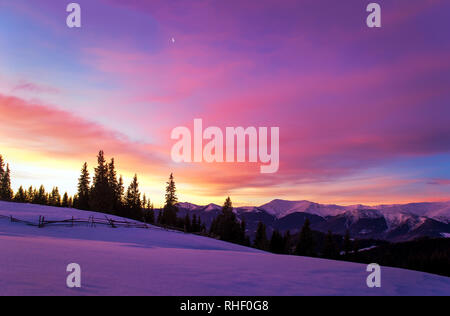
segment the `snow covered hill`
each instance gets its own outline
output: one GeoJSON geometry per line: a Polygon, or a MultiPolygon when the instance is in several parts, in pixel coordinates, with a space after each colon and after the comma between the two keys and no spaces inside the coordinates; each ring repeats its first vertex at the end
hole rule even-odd
{"type": "MultiPolygon", "coordinates": [[[[113,228],[99,225],[92,227],[77,225],[73,227],[59,226],[48,226],[41,228],[13,222],[6,218],[0,218],[0,295],[202,295],[253,295],[257,296],[266,295],[450,295],[450,278],[394,268],[382,268],[382,288],[367,288],[366,283],[366,265],[294,256],[276,255],[208,238],[153,227],[149,229],[135,228],[113,228]],[[66,288],[66,266],[70,263],[78,263],[82,270],[82,286],[79,290],[66,288]]],[[[0,215],[37,222],[40,215],[49,220],[68,219],[72,217],[85,218],[92,216],[102,218],[103,214],[60,208],[23,204],[0,202],[0,215]]]]}

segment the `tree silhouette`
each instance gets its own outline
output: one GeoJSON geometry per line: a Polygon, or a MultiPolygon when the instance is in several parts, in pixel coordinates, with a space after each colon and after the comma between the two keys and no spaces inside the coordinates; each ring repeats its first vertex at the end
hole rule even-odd
{"type": "Polygon", "coordinates": [[[176,187],[173,175],[171,172],[168,183],[167,181],[165,199],[165,203],[160,220],[160,224],[172,226],[176,226],[177,222],[177,215],[178,209],[176,205],[178,199],[176,193],[176,187]]]}
{"type": "Polygon", "coordinates": [[[126,193],[125,198],[125,203],[124,207],[126,216],[138,220],[142,220],[143,218],[141,196],[139,189],[139,185],[136,173],[133,180],[129,186],[126,193]]]}
{"type": "Polygon", "coordinates": [[[9,201],[13,200],[13,192],[11,188],[10,171],[9,164],[7,164],[6,170],[2,172],[1,178],[0,189],[0,200],[9,201]]]}
{"type": "Polygon", "coordinates": [[[74,207],[75,207],[82,210],[89,210],[89,205],[90,183],[90,177],[87,163],[85,162],[81,170],[81,174],[78,180],[77,193],[76,198],[74,201],[74,207]]]}
{"type": "Polygon", "coordinates": [[[96,160],[98,164],[95,170],[91,192],[89,201],[89,205],[92,210],[101,212],[110,213],[112,209],[113,205],[112,196],[112,192],[109,185],[108,176],[108,165],[105,160],[104,156],[104,152],[100,150],[96,160]]]}
{"type": "Polygon", "coordinates": [[[314,244],[314,240],[312,232],[310,227],[310,223],[309,219],[306,219],[300,233],[299,241],[296,248],[296,254],[302,256],[315,256],[314,244]]]}
{"type": "Polygon", "coordinates": [[[258,249],[265,250],[267,250],[269,245],[268,242],[266,231],[266,225],[262,222],[260,221],[258,224],[255,238],[254,243],[254,247],[258,249]]]}

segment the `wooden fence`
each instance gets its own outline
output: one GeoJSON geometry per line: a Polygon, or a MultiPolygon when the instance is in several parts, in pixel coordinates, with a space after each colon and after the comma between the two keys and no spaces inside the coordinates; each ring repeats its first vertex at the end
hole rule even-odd
{"type": "MultiPolygon", "coordinates": [[[[181,233],[185,233],[184,230],[177,227],[167,226],[160,226],[145,224],[147,223],[129,221],[125,219],[119,220],[112,219],[105,215],[104,218],[100,218],[92,216],[86,219],[78,218],[73,217],[69,219],[59,220],[48,220],[43,216],[39,216],[38,223],[19,219],[12,216],[8,216],[0,215],[0,219],[4,219],[9,220],[12,222],[25,224],[31,226],[42,228],[49,226],[65,226],[72,227],[76,225],[84,225],[90,227],[96,227],[96,225],[100,225],[107,226],[113,228],[123,227],[130,228],[139,228],[161,230],[168,231],[172,231],[181,233]]],[[[191,234],[202,236],[207,236],[207,234],[198,232],[191,232],[191,234]]]]}

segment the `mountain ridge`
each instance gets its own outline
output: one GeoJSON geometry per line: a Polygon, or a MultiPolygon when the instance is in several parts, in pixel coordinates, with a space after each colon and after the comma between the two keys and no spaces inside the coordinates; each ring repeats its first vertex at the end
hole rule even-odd
{"type": "MultiPolygon", "coordinates": [[[[298,231],[308,218],[312,224],[312,228],[324,232],[331,231],[338,234],[344,234],[348,229],[354,238],[374,238],[395,241],[401,241],[421,237],[438,237],[450,233],[450,202],[429,202],[398,204],[383,204],[372,206],[359,204],[344,206],[333,204],[322,204],[304,200],[294,201],[275,199],[260,206],[251,206],[235,207],[234,211],[239,219],[246,221],[250,237],[254,235],[258,222],[263,222],[268,228],[268,235],[275,229],[283,232],[290,230],[298,231]]],[[[184,216],[188,212],[193,212],[205,221],[207,226],[221,210],[220,205],[212,204],[202,206],[184,202],[177,204],[184,216]]]]}

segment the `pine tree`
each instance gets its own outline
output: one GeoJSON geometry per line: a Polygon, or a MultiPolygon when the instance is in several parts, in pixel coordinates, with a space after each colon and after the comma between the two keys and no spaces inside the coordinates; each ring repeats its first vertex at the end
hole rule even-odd
{"type": "Polygon", "coordinates": [[[176,187],[173,175],[171,172],[168,183],[167,181],[165,199],[165,203],[164,207],[162,211],[161,222],[162,225],[176,226],[177,222],[177,215],[178,209],[176,205],[178,201],[176,194],[176,187]]]}
{"type": "Polygon", "coordinates": [[[191,221],[190,217],[188,213],[186,213],[184,220],[184,231],[187,232],[191,232],[192,230],[191,221]]]}
{"type": "Polygon", "coordinates": [[[310,227],[310,223],[309,219],[306,219],[302,228],[296,250],[296,254],[302,256],[315,256],[314,243],[314,239],[312,231],[310,227]]]}
{"type": "Polygon", "coordinates": [[[68,207],[71,208],[73,208],[73,198],[71,197],[69,197],[68,203],[68,207]]]}
{"type": "Polygon", "coordinates": [[[125,205],[124,205],[126,212],[126,216],[137,220],[142,220],[143,215],[142,212],[142,204],[140,196],[138,178],[137,180],[137,175],[135,175],[132,182],[128,188],[126,193],[125,200],[125,205]]]}
{"type": "Polygon", "coordinates": [[[61,206],[66,208],[69,207],[69,199],[68,194],[66,191],[63,196],[62,203],[61,201],[61,206]]]}
{"type": "Polygon", "coordinates": [[[101,149],[96,159],[98,164],[95,170],[91,192],[89,200],[89,205],[92,210],[102,212],[110,213],[112,209],[113,205],[112,197],[112,193],[110,189],[108,178],[108,165],[105,160],[104,153],[101,149]]]}
{"type": "Polygon", "coordinates": [[[87,163],[85,162],[81,170],[81,174],[78,180],[78,190],[76,195],[76,199],[74,199],[74,207],[83,210],[89,210],[89,204],[90,182],[90,177],[87,163]]]}
{"type": "Polygon", "coordinates": [[[24,187],[20,186],[14,197],[14,201],[16,202],[23,203],[27,201],[26,193],[23,188],[24,187]]]}
{"type": "Polygon", "coordinates": [[[48,195],[45,190],[45,188],[42,184],[39,189],[39,190],[34,193],[34,198],[33,202],[34,204],[47,205],[48,203],[48,195]]]}
{"type": "Polygon", "coordinates": [[[145,216],[144,218],[146,223],[153,224],[155,223],[155,214],[153,204],[148,199],[147,204],[145,216]]]}
{"type": "Polygon", "coordinates": [[[284,250],[285,248],[283,236],[281,234],[278,230],[274,230],[272,234],[272,236],[270,242],[269,250],[274,253],[280,254],[284,253],[284,250]]]}
{"type": "Polygon", "coordinates": [[[213,221],[210,228],[210,235],[219,237],[222,240],[241,244],[245,244],[245,227],[237,220],[236,216],[233,211],[232,201],[228,196],[222,207],[222,211],[213,221]]]}
{"type": "Polygon", "coordinates": [[[268,246],[268,243],[266,231],[266,225],[260,221],[258,224],[255,238],[254,243],[254,247],[258,249],[265,250],[267,250],[268,246]]]}
{"type": "Polygon", "coordinates": [[[147,200],[145,192],[143,195],[142,202],[142,208],[146,209],[147,207],[147,200]]]}
{"type": "Polygon", "coordinates": [[[124,183],[122,175],[120,175],[117,187],[116,198],[116,203],[117,203],[116,207],[116,211],[120,214],[122,207],[123,209],[124,191],[124,183]]]}
{"type": "Polygon", "coordinates": [[[26,198],[27,198],[26,202],[28,203],[32,203],[34,198],[34,190],[32,186],[30,186],[27,191],[26,194],[26,198]]]}
{"type": "Polygon", "coordinates": [[[48,205],[57,207],[61,206],[61,198],[58,187],[54,187],[49,195],[48,201],[48,205]]]}
{"type": "Polygon", "coordinates": [[[11,188],[10,171],[9,165],[8,163],[6,169],[2,174],[0,186],[0,200],[9,201],[13,200],[13,192],[11,188]]]}
{"type": "Polygon", "coordinates": [[[119,183],[117,179],[117,174],[115,168],[115,162],[113,157],[108,165],[108,173],[107,178],[108,176],[108,182],[110,193],[112,200],[112,210],[116,211],[116,214],[119,210],[121,205],[121,199],[120,192],[119,183]]]}
{"type": "Polygon", "coordinates": [[[2,183],[2,179],[3,175],[5,172],[4,165],[4,161],[2,155],[0,155],[0,184],[2,183]]]}
{"type": "Polygon", "coordinates": [[[338,250],[337,246],[333,238],[332,232],[328,231],[327,235],[326,235],[323,247],[322,254],[323,258],[333,259],[337,258],[339,253],[338,250]]]}

